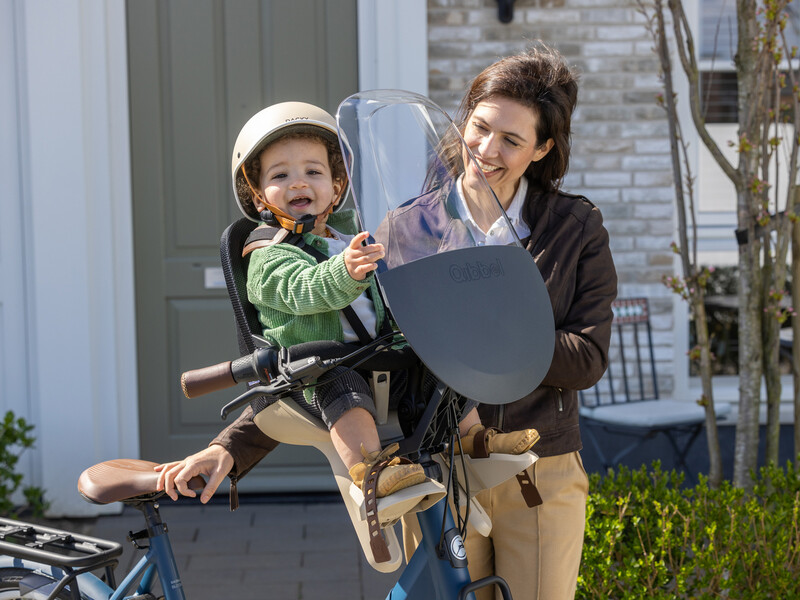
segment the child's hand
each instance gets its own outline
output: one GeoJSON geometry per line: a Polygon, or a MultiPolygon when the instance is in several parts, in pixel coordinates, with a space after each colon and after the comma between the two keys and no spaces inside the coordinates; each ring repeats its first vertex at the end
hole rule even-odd
{"type": "Polygon", "coordinates": [[[377,261],[381,259],[385,256],[385,250],[382,244],[377,243],[364,246],[360,245],[369,237],[369,232],[361,232],[354,237],[343,253],[346,268],[351,277],[355,280],[361,281],[366,277],[368,273],[377,269],[377,261]]]}

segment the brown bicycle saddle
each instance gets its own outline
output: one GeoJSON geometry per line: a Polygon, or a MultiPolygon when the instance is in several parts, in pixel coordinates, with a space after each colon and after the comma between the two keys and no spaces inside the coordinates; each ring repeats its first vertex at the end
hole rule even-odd
{"type": "MultiPolygon", "coordinates": [[[[78,490],[84,498],[93,503],[100,504],[107,504],[119,501],[127,500],[164,492],[157,492],[156,488],[159,473],[153,470],[159,463],[136,459],[115,459],[96,464],[86,469],[81,475],[78,482],[78,490]]],[[[206,485],[202,477],[196,476],[189,481],[189,489],[201,489],[206,485]]]]}

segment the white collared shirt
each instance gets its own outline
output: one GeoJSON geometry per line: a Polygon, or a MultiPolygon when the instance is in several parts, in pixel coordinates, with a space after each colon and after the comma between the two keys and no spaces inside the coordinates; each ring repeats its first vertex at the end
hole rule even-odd
{"type": "MultiPolygon", "coordinates": [[[[477,245],[506,245],[514,243],[514,238],[508,227],[506,220],[501,216],[489,227],[488,231],[483,232],[475,221],[467,204],[463,189],[463,174],[458,180],[457,188],[459,201],[457,208],[460,218],[466,225],[477,245]]],[[[521,177],[514,197],[509,207],[505,212],[519,239],[524,239],[530,235],[530,229],[522,218],[521,213],[528,187],[528,183],[526,177],[521,177]]]]}

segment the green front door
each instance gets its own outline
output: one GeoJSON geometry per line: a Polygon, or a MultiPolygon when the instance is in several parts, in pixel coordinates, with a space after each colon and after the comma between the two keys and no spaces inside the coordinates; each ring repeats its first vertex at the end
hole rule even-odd
{"type": "MultiPolygon", "coordinates": [[[[277,101],[300,100],[317,104],[334,113],[340,100],[357,90],[356,0],[235,0],[131,0],[127,3],[131,116],[132,161],[141,457],[159,462],[183,457],[202,448],[226,424],[219,419],[219,408],[244,388],[187,401],[182,394],[179,381],[181,372],[238,356],[233,318],[219,267],[218,248],[220,233],[240,214],[233,201],[230,184],[231,149],[239,129],[256,111],[277,101]]],[[[322,455],[312,448],[281,446],[242,482],[242,489],[264,491],[334,489],[334,483],[322,455]]]]}

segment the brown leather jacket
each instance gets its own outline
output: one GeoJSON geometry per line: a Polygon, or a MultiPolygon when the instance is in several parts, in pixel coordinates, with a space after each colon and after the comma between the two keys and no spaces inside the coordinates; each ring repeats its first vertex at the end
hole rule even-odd
{"type": "MultiPolygon", "coordinates": [[[[536,261],[548,290],[553,308],[556,331],[554,354],[550,369],[541,385],[528,396],[505,406],[480,406],[479,410],[484,424],[498,426],[507,431],[531,427],[536,428],[542,437],[534,449],[541,456],[552,456],[582,449],[578,417],[578,390],[590,387],[599,380],[607,367],[612,315],[611,304],[617,294],[617,277],[600,211],[584,197],[558,192],[542,193],[529,188],[523,216],[533,233],[523,242],[536,261]]],[[[252,411],[248,407],[236,421],[210,443],[225,446],[235,458],[233,477],[241,477],[278,444],[259,431],[252,420],[252,411]]],[[[445,203],[432,203],[426,218],[449,228],[451,219],[445,203]]]]}
{"type": "Polygon", "coordinates": [[[539,431],[541,438],[533,450],[541,456],[553,456],[582,449],[578,420],[579,404],[577,391],[595,385],[607,368],[612,317],[611,304],[617,293],[617,277],[600,211],[584,197],[558,192],[542,193],[529,189],[523,216],[532,231],[530,238],[523,241],[535,260],[548,290],[553,309],[556,332],[554,353],[550,369],[539,387],[526,397],[505,406],[480,406],[479,411],[484,424],[498,426],[507,431],[533,427],[539,431]]]}

